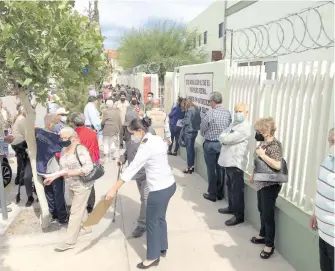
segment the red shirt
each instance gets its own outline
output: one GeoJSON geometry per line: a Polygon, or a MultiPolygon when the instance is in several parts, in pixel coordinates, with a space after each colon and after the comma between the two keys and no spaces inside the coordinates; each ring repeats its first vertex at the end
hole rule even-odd
{"type": "Polygon", "coordinates": [[[87,148],[90,153],[93,163],[98,163],[100,159],[100,153],[98,141],[96,132],[95,132],[91,129],[85,126],[74,128],[77,133],[82,145],[83,145],[87,148]]]}

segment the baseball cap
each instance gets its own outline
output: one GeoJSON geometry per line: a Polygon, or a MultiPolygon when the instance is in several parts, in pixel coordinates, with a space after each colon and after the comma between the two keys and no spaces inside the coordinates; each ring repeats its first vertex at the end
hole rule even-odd
{"type": "Polygon", "coordinates": [[[66,115],[70,113],[64,109],[66,108],[61,108],[63,107],[59,108],[58,108],[56,112],[56,115],[66,115]]]}

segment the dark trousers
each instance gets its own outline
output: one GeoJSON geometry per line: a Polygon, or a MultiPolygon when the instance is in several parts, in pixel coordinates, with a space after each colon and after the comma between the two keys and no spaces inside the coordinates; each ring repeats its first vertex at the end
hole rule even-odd
{"type": "Polygon", "coordinates": [[[88,200],[87,207],[87,212],[90,213],[91,213],[94,207],[95,203],[95,190],[94,185],[91,190],[91,192],[88,200]]]}
{"type": "Polygon", "coordinates": [[[334,247],[319,237],[319,245],[320,263],[320,267],[321,271],[334,271],[334,247]]]}
{"type": "Polygon", "coordinates": [[[121,126],[119,134],[119,141],[120,147],[123,146],[124,138],[126,131],[127,127],[123,126],[121,126]]]}
{"type": "Polygon", "coordinates": [[[26,152],[27,146],[27,145],[25,141],[16,145],[12,145],[12,147],[15,153],[17,160],[17,171],[16,182],[19,183],[23,182],[24,172],[27,163],[28,157],[26,152]]]}
{"type": "Polygon", "coordinates": [[[29,197],[33,196],[33,185],[32,180],[33,176],[32,171],[30,160],[28,160],[24,170],[24,177],[23,175],[24,183],[25,187],[27,196],[29,197]]]}
{"type": "Polygon", "coordinates": [[[208,191],[209,195],[216,198],[217,196],[222,197],[223,195],[223,173],[221,168],[218,164],[218,160],[220,155],[221,147],[221,145],[219,141],[210,141],[206,140],[203,144],[205,163],[206,161],[208,180],[208,191]]]}
{"type": "Polygon", "coordinates": [[[240,169],[236,167],[227,167],[226,169],[225,167],[226,177],[226,182],[228,190],[228,201],[229,205],[228,208],[233,212],[235,217],[238,219],[244,220],[244,206],[245,208],[244,201],[244,172],[240,169]]]}
{"type": "Polygon", "coordinates": [[[185,134],[185,141],[187,156],[187,162],[188,168],[190,168],[194,166],[195,162],[195,141],[198,134],[197,130],[196,132],[186,133],[185,134]]]}
{"type": "Polygon", "coordinates": [[[49,210],[53,217],[53,218],[57,218],[61,223],[66,221],[68,217],[65,200],[64,193],[64,181],[63,177],[61,177],[53,181],[51,185],[47,185],[44,187],[47,201],[48,202],[49,210]]]}
{"type": "Polygon", "coordinates": [[[148,196],[147,203],[146,217],[147,239],[147,260],[153,260],[159,258],[161,251],[169,249],[168,248],[167,232],[166,213],[167,209],[170,199],[174,194],[176,190],[176,184],[174,183],[173,185],[165,189],[157,191],[151,191],[148,196]]]}
{"type": "Polygon", "coordinates": [[[281,186],[277,184],[275,185],[267,186],[257,191],[258,209],[260,213],[261,225],[260,233],[258,234],[262,237],[265,237],[265,245],[268,247],[274,247],[275,231],[275,206],[276,200],[280,191],[281,186]]]}
{"type": "Polygon", "coordinates": [[[181,130],[181,127],[175,126],[170,126],[171,138],[172,143],[173,144],[169,145],[169,152],[173,151],[172,150],[174,142],[175,143],[174,152],[175,153],[177,153],[179,149],[179,138],[181,130]]]}

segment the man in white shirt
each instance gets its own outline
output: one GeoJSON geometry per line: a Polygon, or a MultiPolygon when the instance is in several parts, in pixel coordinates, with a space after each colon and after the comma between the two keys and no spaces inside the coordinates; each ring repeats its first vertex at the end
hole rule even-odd
{"type": "Polygon", "coordinates": [[[93,129],[97,132],[99,132],[101,129],[101,123],[100,114],[97,108],[98,101],[97,97],[91,96],[88,98],[88,102],[84,109],[85,121],[85,126],[89,127],[89,128],[93,129]]]}
{"type": "Polygon", "coordinates": [[[328,156],[321,165],[319,175],[317,182],[317,192],[315,200],[315,210],[312,216],[310,225],[313,230],[318,230],[319,234],[319,243],[320,265],[321,271],[334,271],[334,256],[335,234],[335,208],[334,204],[335,196],[335,167],[334,146],[335,136],[334,127],[330,131],[328,139],[329,145],[329,152],[328,156]]]}

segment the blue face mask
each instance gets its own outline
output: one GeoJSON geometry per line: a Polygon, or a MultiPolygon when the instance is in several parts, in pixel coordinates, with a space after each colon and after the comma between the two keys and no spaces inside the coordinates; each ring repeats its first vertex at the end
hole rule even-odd
{"type": "Polygon", "coordinates": [[[240,122],[244,121],[245,119],[244,113],[240,112],[236,113],[235,114],[235,121],[240,122]]]}

